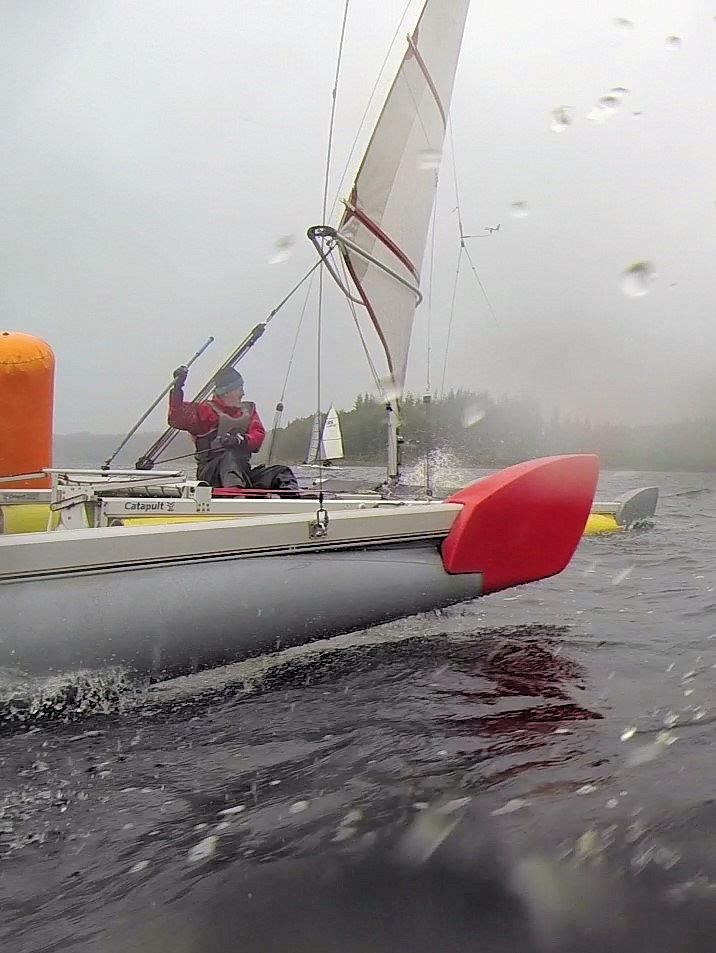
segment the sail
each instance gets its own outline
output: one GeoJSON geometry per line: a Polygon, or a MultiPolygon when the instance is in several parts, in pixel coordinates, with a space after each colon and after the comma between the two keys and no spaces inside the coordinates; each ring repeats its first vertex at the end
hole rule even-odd
{"type": "Polygon", "coordinates": [[[343,458],[344,454],[341,430],[338,414],[333,405],[331,405],[325,419],[321,438],[322,458],[325,460],[333,460],[343,458]]]}
{"type": "Polygon", "coordinates": [[[317,457],[319,445],[320,423],[319,415],[317,413],[314,417],[307,455],[305,462],[307,464],[312,464],[317,457]]]}
{"type": "Polygon", "coordinates": [[[394,391],[399,397],[404,385],[414,313],[419,300],[420,273],[437,186],[437,176],[445,136],[448,113],[469,0],[426,0],[417,24],[361,164],[338,231],[342,256],[352,279],[378,333],[385,351],[394,391]],[[361,252],[375,260],[369,261],[361,252]]]}

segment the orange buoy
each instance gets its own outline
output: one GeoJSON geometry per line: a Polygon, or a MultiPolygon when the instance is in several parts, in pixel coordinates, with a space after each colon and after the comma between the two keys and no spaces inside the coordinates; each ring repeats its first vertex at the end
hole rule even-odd
{"type": "MultiPolygon", "coordinates": [[[[55,362],[53,353],[49,345],[40,339],[24,333],[3,331],[0,335],[0,478],[20,474],[30,474],[52,466],[54,372],[55,362]]],[[[21,480],[0,484],[0,489],[17,488],[37,488],[49,485],[49,478],[41,480],[21,480]]]]}

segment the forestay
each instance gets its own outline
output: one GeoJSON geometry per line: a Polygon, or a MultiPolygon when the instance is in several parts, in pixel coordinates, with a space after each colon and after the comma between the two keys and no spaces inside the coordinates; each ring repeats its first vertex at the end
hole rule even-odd
{"type": "Polygon", "coordinates": [[[399,396],[403,391],[415,307],[419,302],[420,273],[437,185],[437,172],[443,147],[448,113],[469,0],[426,0],[417,24],[361,164],[338,231],[342,256],[360,297],[368,311],[383,344],[394,391],[399,396]]]}

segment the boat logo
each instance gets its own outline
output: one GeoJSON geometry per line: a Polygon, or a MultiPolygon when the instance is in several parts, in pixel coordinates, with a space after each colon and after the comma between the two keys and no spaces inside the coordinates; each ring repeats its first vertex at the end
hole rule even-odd
{"type": "Polygon", "coordinates": [[[155,501],[126,501],[124,504],[125,511],[132,512],[173,512],[175,508],[175,501],[153,500],[155,501]]]}

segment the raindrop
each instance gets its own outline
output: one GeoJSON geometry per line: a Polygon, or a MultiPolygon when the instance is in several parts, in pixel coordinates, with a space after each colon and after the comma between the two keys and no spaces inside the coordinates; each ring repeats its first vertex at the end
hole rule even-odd
{"type": "Polygon", "coordinates": [[[663,720],[663,725],[668,728],[673,727],[677,723],[679,718],[678,714],[672,711],[668,711],[663,720]]]}
{"type": "Polygon", "coordinates": [[[510,214],[513,219],[520,219],[528,217],[530,210],[526,201],[519,201],[512,203],[510,209],[510,214]]]}
{"type": "Polygon", "coordinates": [[[657,736],[656,743],[663,746],[669,746],[674,744],[678,739],[676,735],[669,731],[661,731],[657,736]]]}
{"type": "Polygon", "coordinates": [[[292,255],[296,242],[295,237],[291,235],[279,237],[275,243],[273,251],[269,259],[269,264],[279,264],[288,260],[292,255]]]}
{"type": "Polygon", "coordinates": [[[441,151],[436,149],[424,149],[419,152],[419,168],[422,170],[434,170],[439,167],[442,156],[441,151]]]}
{"type": "Polygon", "coordinates": [[[558,107],[551,112],[551,121],[550,126],[552,132],[559,133],[564,132],[571,123],[570,108],[564,105],[558,107]]]}
{"type": "Polygon", "coordinates": [[[606,803],[606,807],[610,809],[616,808],[619,804],[618,798],[610,798],[606,803]]]}
{"type": "Polygon", "coordinates": [[[576,792],[577,795],[588,795],[593,793],[598,789],[593,784],[589,783],[580,787],[576,792]]]}
{"type": "Polygon", "coordinates": [[[671,672],[674,668],[675,667],[675,663],[673,662],[669,664],[665,670],[666,674],[667,673],[671,672]]]}
{"type": "Polygon", "coordinates": [[[620,275],[620,286],[623,293],[629,297],[635,298],[644,296],[649,293],[650,287],[649,287],[655,276],[653,267],[651,263],[645,260],[641,260],[633,263],[620,275]]]}
{"type": "Polygon", "coordinates": [[[495,816],[508,814],[516,812],[528,806],[529,805],[529,801],[519,798],[508,800],[503,806],[492,811],[491,814],[495,816]]]}
{"type": "Polygon", "coordinates": [[[296,814],[304,812],[309,806],[309,802],[305,800],[301,800],[293,803],[289,808],[289,813],[296,814]]]}
{"type": "Polygon", "coordinates": [[[218,837],[215,835],[210,835],[192,847],[188,853],[188,862],[193,863],[201,862],[212,856],[216,849],[218,842],[218,837]]]}
{"type": "Polygon", "coordinates": [[[219,816],[226,816],[235,815],[243,812],[246,810],[245,805],[240,804],[233,807],[227,808],[222,810],[218,812],[219,816]]]}
{"type": "Polygon", "coordinates": [[[629,740],[634,737],[638,729],[634,726],[630,726],[630,727],[624,730],[620,736],[620,740],[624,742],[629,740]]]}
{"type": "Polygon", "coordinates": [[[694,710],[693,718],[695,721],[702,720],[706,716],[707,712],[703,707],[699,707],[694,710]]]}
{"type": "Polygon", "coordinates": [[[613,21],[614,25],[618,28],[624,30],[630,30],[634,29],[634,22],[626,18],[620,17],[616,17],[613,21]]]}
{"type": "Polygon", "coordinates": [[[682,40],[680,36],[674,35],[670,35],[666,37],[666,44],[669,49],[679,49],[682,44],[682,40]]]}
{"type": "Polygon", "coordinates": [[[590,121],[598,123],[605,123],[607,120],[613,113],[602,106],[598,105],[590,110],[586,117],[590,121]]]}
{"type": "Polygon", "coordinates": [[[140,872],[145,869],[149,866],[149,860],[143,860],[138,862],[130,868],[130,873],[136,873],[140,872]]]}

